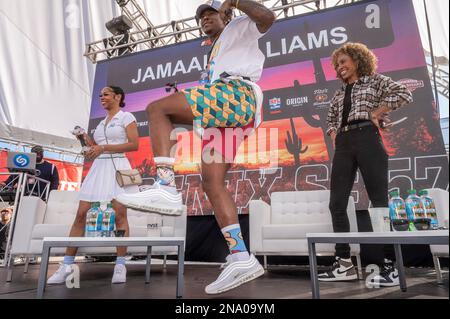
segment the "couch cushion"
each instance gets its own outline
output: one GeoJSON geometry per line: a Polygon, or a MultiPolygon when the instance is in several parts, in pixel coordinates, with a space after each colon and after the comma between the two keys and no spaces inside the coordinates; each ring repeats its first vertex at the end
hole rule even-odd
{"type": "Polygon", "coordinates": [[[329,191],[322,191],[288,192],[273,193],[271,199],[272,212],[271,223],[274,224],[300,224],[331,223],[331,215],[328,207],[329,205],[329,191]]]}
{"type": "Polygon", "coordinates": [[[79,201],[78,196],[78,192],[66,191],[52,191],[50,194],[47,205],[44,221],[45,224],[60,224],[71,225],[75,218],[78,207],[79,201]]]}
{"type": "Polygon", "coordinates": [[[307,233],[324,233],[333,232],[332,224],[305,224],[283,225],[278,225],[269,225],[263,226],[262,232],[263,234],[263,240],[266,239],[305,239],[307,233]]]}

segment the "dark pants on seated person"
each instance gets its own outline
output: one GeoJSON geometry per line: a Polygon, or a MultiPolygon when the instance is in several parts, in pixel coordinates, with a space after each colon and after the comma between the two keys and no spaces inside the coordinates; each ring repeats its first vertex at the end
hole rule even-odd
{"type": "MultiPolygon", "coordinates": [[[[350,226],[347,211],[348,200],[351,193],[358,167],[361,173],[368,195],[373,207],[388,207],[388,156],[386,152],[378,129],[374,126],[367,126],[338,134],[336,138],[336,149],[333,161],[331,180],[331,194],[329,207],[331,212],[334,231],[338,233],[350,231],[350,226]]],[[[350,258],[350,246],[347,244],[336,244],[336,256],[343,258],[350,258]]],[[[385,259],[395,260],[395,253],[392,245],[385,245],[384,249],[385,259]]]]}

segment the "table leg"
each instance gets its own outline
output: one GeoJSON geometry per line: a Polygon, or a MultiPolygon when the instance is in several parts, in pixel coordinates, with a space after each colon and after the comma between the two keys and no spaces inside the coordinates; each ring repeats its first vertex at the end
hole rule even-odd
{"type": "Polygon", "coordinates": [[[147,249],[147,255],[146,266],[146,270],[145,283],[148,284],[150,283],[150,278],[151,262],[152,246],[148,246],[147,249]]]}
{"type": "Polygon", "coordinates": [[[181,243],[178,247],[178,265],[177,286],[177,293],[176,295],[177,299],[181,298],[183,297],[184,283],[184,243],[181,243]]]}
{"type": "Polygon", "coordinates": [[[401,245],[397,244],[398,245],[394,245],[396,258],[397,267],[399,275],[400,287],[403,292],[405,292],[407,291],[407,287],[405,275],[405,271],[403,261],[402,253],[401,249],[401,245]]]}
{"type": "Polygon", "coordinates": [[[7,275],[6,282],[11,282],[12,280],[13,273],[14,261],[14,256],[11,256],[10,254],[10,260],[5,262],[7,263],[7,275]]]}
{"type": "Polygon", "coordinates": [[[316,250],[315,243],[308,239],[309,260],[310,268],[310,273],[312,289],[312,295],[313,299],[320,299],[320,293],[319,288],[320,290],[318,279],[317,271],[317,267],[316,250]]]}
{"type": "Polygon", "coordinates": [[[37,298],[38,299],[42,299],[43,297],[44,292],[47,279],[48,266],[51,247],[47,246],[44,242],[43,252],[42,252],[40,268],[38,283],[37,298]]]}

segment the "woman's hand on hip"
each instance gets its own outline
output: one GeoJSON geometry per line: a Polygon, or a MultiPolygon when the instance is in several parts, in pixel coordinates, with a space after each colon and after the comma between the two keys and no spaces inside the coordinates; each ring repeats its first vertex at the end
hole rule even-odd
{"type": "Polygon", "coordinates": [[[379,108],[374,110],[370,112],[370,118],[371,120],[377,128],[382,129],[383,129],[385,125],[389,123],[390,121],[388,117],[388,109],[385,107],[381,107],[379,108]]]}
{"type": "Polygon", "coordinates": [[[99,156],[104,153],[104,146],[100,145],[94,145],[90,147],[89,151],[85,155],[88,160],[93,160],[97,158],[99,156]]]}

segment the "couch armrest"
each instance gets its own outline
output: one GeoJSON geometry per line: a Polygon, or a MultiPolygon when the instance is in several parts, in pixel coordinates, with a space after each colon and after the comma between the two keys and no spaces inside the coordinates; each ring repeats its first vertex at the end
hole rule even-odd
{"type": "Polygon", "coordinates": [[[26,254],[29,250],[29,245],[31,238],[33,229],[36,224],[42,224],[44,220],[46,208],[46,203],[37,197],[24,196],[20,204],[16,215],[14,232],[11,249],[11,254],[26,254]]]}
{"type": "Polygon", "coordinates": [[[250,251],[255,253],[263,251],[262,232],[263,226],[271,223],[271,207],[265,202],[261,200],[255,200],[249,202],[249,220],[250,242],[250,251]]]}

